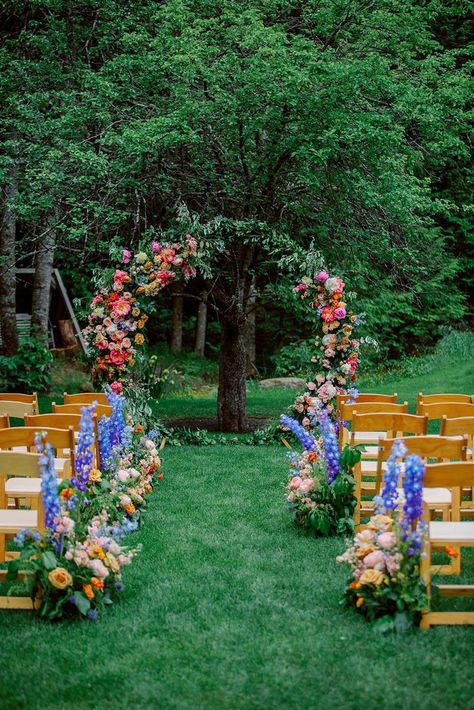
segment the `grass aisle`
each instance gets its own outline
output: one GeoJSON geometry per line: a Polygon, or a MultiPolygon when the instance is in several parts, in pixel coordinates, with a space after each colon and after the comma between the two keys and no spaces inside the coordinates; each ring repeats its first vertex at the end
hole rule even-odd
{"type": "Polygon", "coordinates": [[[166,450],[166,478],[151,502],[144,529],[135,536],[145,548],[126,573],[127,590],[121,603],[97,623],[45,624],[26,613],[0,613],[1,662],[0,708],[27,708],[220,708],[332,708],[469,707],[473,694],[472,667],[473,629],[448,628],[396,637],[376,636],[367,624],[337,605],[347,571],[336,566],[334,559],[343,546],[342,540],[315,540],[302,536],[293,527],[285,510],[280,483],[286,475],[281,447],[185,447],[166,450]]]}

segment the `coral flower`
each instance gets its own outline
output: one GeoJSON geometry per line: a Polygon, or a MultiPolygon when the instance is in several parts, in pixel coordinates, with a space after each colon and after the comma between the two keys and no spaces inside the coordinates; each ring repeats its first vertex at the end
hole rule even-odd
{"type": "Polygon", "coordinates": [[[94,592],[92,588],[91,584],[83,584],[83,591],[86,596],[91,601],[94,597],[94,592]]]}

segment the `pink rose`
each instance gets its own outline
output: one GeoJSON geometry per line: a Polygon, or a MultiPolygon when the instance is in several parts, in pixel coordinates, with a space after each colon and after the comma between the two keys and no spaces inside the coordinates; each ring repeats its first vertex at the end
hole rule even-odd
{"type": "Polygon", "coordinates": [[[295,491],[299,488],[303,481],[302,480],[300,476],[295,476],[290,480],[289,485],[290,490],[295,491]]]}
{"type": "Polygon", "coordinates": [[[396,542],[396,538],[394,532],[385,532],[378,536],[377,542],[380,546],[385,549],[389,549],[393,547],[396,542]]]}
{"type": "Polygon", "coordinates": [[[296,293],[297,293],[305,291],[309,288],[308,287],[306,284],[302,283],[300,283],[292,290],[296,293]]]}
{"type": "Polygon", "coordinates": [[[129,250],[123,249],[122,263],[127,264],[129,263],[132,256],[132,254],[129,250]]]}
{"type": "Polygon", "coordinates": [[[364,566],[367,568],[372,568],[381,571],[385,568],[385,558],[384,553],[380,550],[375,550],[364,557],[364,566]]]}
{"type": "Polygon", "coordinates": [[[302,481],[300,488],[303,493],[308,493],[314,489],[314,483],[313,479],[309,478],[302,481]]]}
{"type": "Polygon", "coordinates": [[[155,253],[159,253],[161,249],[161,246],[157,241],[153,241],[151,247],[152,252],[155,253]]]}
{"type": "Polygon", "coordinates": [[[316,276],[316,280],[320,283],[324,283],[329,277],[329,274],[324,270],[323,270],[316,276]]]}
{"type": "Polygon", "coordinates": [[[336,319],[341,319],[345,318],[346,314],[346,309],[342,307],[335,308],[334,315],[336,319]]]}
{"type": "Polygon", "coordinates": [[[317,385],[313,382],[308,382],[307,385],[308,390],[312,391],[316,390],[317,385]]]}
{"type": "Polygon", "coordinates": [[[323,384],[321,383],[325,382],[325,378],[324,375],[318,374],[316,377],[316,382],[317,380],[318,384],[323,384]]]}
{"type": "Polygon", "coordinates": [[[114,381],[110,386],[111,390],[116,394],[121,395],[123,391],[123,387],[121,383],[117,381],[114,381]]]}

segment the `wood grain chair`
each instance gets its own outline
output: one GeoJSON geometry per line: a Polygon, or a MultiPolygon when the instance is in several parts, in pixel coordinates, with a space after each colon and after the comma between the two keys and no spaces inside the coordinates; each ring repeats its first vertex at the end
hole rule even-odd
{"type": "Polygon", "coordinates": [[[39,462],[40,454],[4,451],[0,451],[0,562],[5,562],[6,552],[5,540],[7,535],[15,534],[26,528],[44,532],[44,517],[41,496],[35,496],[36,509],[28,510],[8,509],[8,494],[6,490],[7,479],[20,479],[27,478],[36,480],[38,486],[40,486],[40,475],[39,462]]]}
{"type": "Polygon", "coordinates": [[[2,400],[0,403],[0,412],[7,416],[24,420],[25,415],[37,415],[37,407],[33,402],[32,404],[14,401],[2,400]]]}
{"type": "MultiPolygon", "coordinates": [[[[341,450],[350,438],[350,433],[346,425],[351,423],[353,418],[354,413],[362,414],[395,413],[408,413],[408,402],[400,403],[401,404],[382,402],[369,402],[357,403],[349,404],[344,402],[339,410],[341,422],[339,430],[339,443],[341,450]]],[[[376,445],[383,432],[376,433],[372,432],[369,437],[364,436],[363,432],[358,432],[357,443],[367,443],[376,445]]]]}
{"type": "Polygon", "coordinates": [[[445,402],[462,403],[467,404],[474,403],[474,395],[464,394],[456,394],[446,393],[426,395],[421,392],[419,392],[417,396],[417,407],[422,404],[437,404],[445,402]]]}
{"type": "Polygon", "coordinates": [[[101,392],[94,392],[92,393],[89,392],[85,393],[72,394],[64,393],[64,405],[77,404],[84,405],[91,404],[95,401],[101,405],[108,405],[108,401],[105,393],[101,392]]]}
{"type": "Polygon", "coordinates": [[[396,403],[398,395],[395,392],[394,395],[373,393],[364,393],[360,392],[355,401],[350,394],[337,394],[336,399],[336,407],[339,412],[342,404],[345,404],[349,400],[355,403],[377,402],[396,403]]]}
{"type": "MultiPolygon", "coordinates": [[[[34,427],[36,431],[41,431],[48,428],[65,429],[72,427],[75,434],[75,439],[77,439],[77,434],[80,428],[80,422],[81,418],[80,414],[58,413],[51,414],[31,415],[25,416],[25,426],[30,427],[34,427]]],[[[93,418],[94,424],[94,432],[95,436],[94,449],[94,464],[98,469],[100,466],[100,460],[98,436],[98,420],[96,414],[93,418]]]]}
{"type": "MultiPolygon", "coordinates": [[[[453,436],[466,435],[468,439],[467,450],[467,460],[474,460],[474,416],[470,417],[465,417],[449,418],[444,415],[441,421],[440,435],[445,436],[453,436]]],[[[462,511],[465,515],[474,514],[474,487],[464,492],[462,503],[462,511]]]]}
{"type": "MultiPolygon", "coordinates": [[[[34,405],[31,412],[28,407],[24,412],[34,414],[39,414],[39,409],[38,396],[36,392],[32,394],[14,393],[0,393],[0,403],[3,401],[14,402],[18,402],[29,405],[34,405]]],[[[0,411],[1,409],[1,403],[0,405],[0,411]]]]}
{"type": "Polygon", "coordinates": [[[377,412],[361,413],[357,411],[352,414],[352,425],[349,440],[350,445],[365,444],[365,449],[360,460],[354,468],[356,506],[354,510],[354,519],[356,526],[360,525],[361,515],[370,515],[373,511],[373,504],[372,499],[376,489],[377,462],[379,447],[379,442],[385,438],[399,438],[407,435],[421,436],[426,434],[428,422],[427,418],[396,411],[392,412],[377,412]],[[373,445],[376,440],[377,446],[373,445]]]}
{"type": "MultiPolygon", "coordinates": [[[[83,407],[91,405],[87,403],[68,404],[59,405],[52,401],[52,410],[53,414],[76,414],[80,415],[83,407]]],[[[103,416],[110,417],[112,413],[112,408],[110,405],[98,404],[95,410],[95,415],[99,418],[103,416]]]]}
{"type": "MultiPolygon", "coordinates": [[[[57,472],[64,477],[69,478],[74,468],[74,454],[75,444],[73,427],[69,425],[68,429],[48,428],[42,427],[40,431],[46,435],[46,439],[51,445],[55,453],[55,464],[57,472]]],[[[35,453],[35,437],[39,430],[37,427],[16,427],[0,430],[0,450],[20,450],[29,451],[35,453]]],[[[7,491],[11,483],[11,479],[7,483],[7,491]]],[[[10,496],[14,494],[9,491],[10,496]]]]}
{"type": "MultiPolygon", "coordinates": [[[[474,547],[474,521],[462,521],[458,520],[444,521],[431,521],[429,507],[424,505],[424,517],[428,532],[426,536],[421,562],[421,575],[426,586],[428,599],[431,607],[431,597],[432,575],[437,572],[432,560],[432,548],[459,547],[474,547]]],[[[431,464],[427,465],[424,480],[424,488],[443,488],[450,487],[453,491],[453,496],[460,500],[460,491],[464,488],[474,488],[474,462],[458,462],[431,464]]],[[[435,625],[449,625],[474,624],[474,612],[452,611],[432,611],[428,607],[422,614],[420,628],[427,629],[435,625]]],[[[474,595],[474,585],[456,584],[458,585],[438,585],[438,592],[441,597],[470,596],[474,595]]]]}
{"type": "Polygon", "coordinates": [[[418,404],[416,413],[419,415],[428,415],[430,420],[441,420],[445,416],[448,418],[474,417],[474,404],[470,403],[456,402],[442,402],[427,404],[423,401],[418,404]]]}

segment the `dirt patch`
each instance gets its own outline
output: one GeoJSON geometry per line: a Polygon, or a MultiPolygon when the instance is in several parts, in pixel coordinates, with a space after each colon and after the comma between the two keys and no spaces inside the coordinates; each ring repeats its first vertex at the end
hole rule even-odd
{"type": "MultiPolygon", "coordinates": [[[[189,418],[183,418],[163,419],[162,422],[167,428],[187,429],[193,431],[203,429],[212,432],[219,432],[217,418],[205,418],[191,417],[189,418]]],[[[264,428],[270,424],[272,418],[264,417],[247,417],[248,426],[246,432],[252,432],[264,428]]]]}

